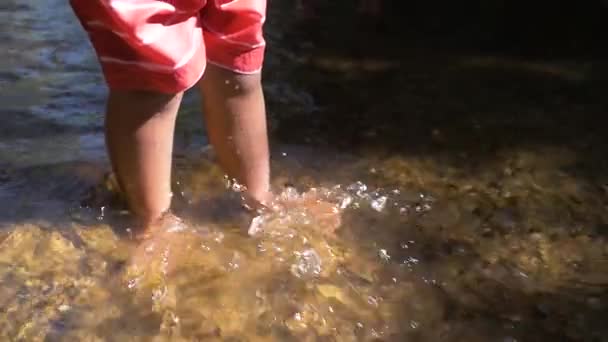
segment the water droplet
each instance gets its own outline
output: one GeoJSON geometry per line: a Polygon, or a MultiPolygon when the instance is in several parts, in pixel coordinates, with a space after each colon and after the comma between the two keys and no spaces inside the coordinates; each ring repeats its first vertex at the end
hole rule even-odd
{"type": "Polygon", "coordinates": [[[387,198],[386,196],[383,196],[376,199],[371,202],[371,206],[374,210],[378,212],[382,212],[386,206],[387,198]]]}
{"type": "Polygon", "coordinates": [[[229,268],[233,270],[235,270],[239,269],[240,265],[239,264],[240,256],[238,252],[235,252],[234,251],[232,260],[228,263],[229,268]]]}
{"type": "Polygon", "coordinates": [[[246,187],[243,185],[239,184],[236,180],[232,180],[231,183],[231,187],[232,191],[237,192],[242,192],[246,190],[246,187]]]}
{"type": "Polygon", "coordinates": [[[385,261],[389,261],[390,259],[390,255],[388,254],[386,249],[380,249],[378,253],[380,258],[385,261]]]}
{"type": "Polygon", "coordinates": [[[214,241],[218,243],[222,243],[222,242],[224,238],[224,234],[222,232],[218,232],[215,238],[214,237],[214,241]]]}
{"type": "Polygon", "coordinates": [[[373,328],[372,328],[370,332],[371,336],[375,338],[381,338],[381,334],[373,328]]]}
{"type": "Polygon", "coordinates": [[[432,285],[436,285],[437,283],[438,282],[434,279],[430,279],[425,277],[422,277],[423,282],[426,284],[432,285]]]}
{"type": "Polygon", "coordinates": [[[102,206],[100,209],[100,213],[97,217],[97,220],[102,221],[104,219],[105,215],[105,206],[102,206]]]}
{"type": "Polygon", "coordinates": [[[261,253],[263,253],[267,251],[267,250],[263,243],[259,243],[257,246],[257,251],[261,253]]]}
{"type": "Polygon", "coordinates": [[[162,286],[162,287],[157,288],[152,291],[152,300],[156,302],[161,301],[166,295],[168,291],[167,287],[166,286],[162,286]]]}
{"type": "Polygon", "coordinates": [[[167,232],[171,233],[183,231],[186,229],[185,225],[184,225],[179,222],[178,223],[172,224],[167,230],[167,232]]]}
{"type": "Polygon", "coordinates": [[[308,249],[302,252],[295,252],[296,261],[291,267],[291,271],[293,275],[299,278],[305,276],[318,276],[321,272],[321,268],[322,262],[320,257],[317,252],[313,249],[308,249]]]}
{"type": "Polygon", "coordinates": [[[339,204],[340,209],[344,209],[348,207],[353,201],[352,197],[351,196],[347,196],[340,201],[340,206],[339,204]]]}
{"type": "Polygon", "coordinates": [[[248,231],[249,236],[253,236],[259,233],[263,230],[262,226],[264,222],[264,217],[260,215],[253,218],[251,222],[248,231]]]}
{"type": "Polygon", "coordinates": [[[417,205],[415,208],[415,211],[419,213],[425,212],[429,212],[427,211],[431,210],[431,205],[427,203],[425,203],[421,205],[417,205]]]}
{"type": "Polygon", "coordinates": [[[137,278],[132,278],[134,279],[129,279],[127,283],[127,287],[130,289],[134,289],[138,285],[139,281],[137,278]]]}
{"type": "Polygon", "coordinates": [[[352,184],[347,187],[347,191],[354,192],[355,192],[358,197],[364,197],[367,190],[367,186],[363,183],[360,181],[355,182],[357,183],[352,184]]]}
{"type": "Polygon", "coordinates": [[[411,257],[405,258],[402,264],[410,268],[413,266],[414,266],[419,263],[419,260],[417,258],[411,257]]]}

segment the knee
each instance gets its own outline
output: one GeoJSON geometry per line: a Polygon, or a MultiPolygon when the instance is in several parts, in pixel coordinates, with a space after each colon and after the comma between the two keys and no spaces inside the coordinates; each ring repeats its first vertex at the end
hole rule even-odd
{"type": "Polygon", "coordinates": [[[237,74],[233,73],[232,77],[232,81],[234,85],[236,91],[247,94],[259,91],[261,88],[261,73],[253,74],[237,74]]]}
{"type": "Polygon", "coordinates": [[[260,91],[262,89],[261,82],[261,73],[251,74],[241,74],[212,65],[208,65],[204,76],[201,82],[201,87],[213,92],[220,91],[225,97],[233,97],[253,94],[260,91]]]}

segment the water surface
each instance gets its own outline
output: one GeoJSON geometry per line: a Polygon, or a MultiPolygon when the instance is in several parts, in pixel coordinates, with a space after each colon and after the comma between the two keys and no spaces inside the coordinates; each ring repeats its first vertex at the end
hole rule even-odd
{"type": "MultiPolygon", "coordinates": [[[[608,336],[604,322],[606,315],[608,192],[605,136],[597,118],[605,113],[605,100],[593,90],[604,83],[599,62],[559,60],[549,62],[449,51],[408,50],[365,58],[343,47],[315,47],[297,29],[298,44],[294,44],[286,20],[272,20],[268,32],[270,45],[265,82],[273,139],[273,185],[287,197],[311,191],[340,209],[340,227],[300,206],[265,218],[262,232],[248,236],[233,193],[227,190],[221,173],[207,152],[195,94],[188,94],[179,119],[175,163],[175,210],[184,217],[186,229],[169,233],[144,250],[137,271],[127,267],[141,249],[130,239],[128,217],[103,196],[103,174],[108,168],[103,142],[102,120],[105,89],[91,48],[64,1],[5,1],[0,7],[0,33],[5,46],[0,55],[0,110],[3,118],[0,133],[0,335],[4,340],[179,341],[214,340],[225,341],[604,341],[608,336]]],[[[290,9],[283,3],[272,9],[271,14],[290,9]]]]}

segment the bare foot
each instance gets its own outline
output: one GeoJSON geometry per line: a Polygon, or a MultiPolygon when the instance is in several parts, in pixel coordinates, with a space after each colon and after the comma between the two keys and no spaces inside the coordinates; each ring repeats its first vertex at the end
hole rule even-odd
{"type": "Polygon", "coordinates": [[[127,266],[127,273],[132,275],[136,274],[147,277],[165,276],[171,273],[174,269],[185,249],[191,237],[187,232],[187,227],[180,219],[172,214],[168,213],[154,224],[137,233],[134,237],[137,242],[137,246],[133,252],[127,266]]]}
{"type": "Polygon", "coordinates": [[[241,194],[242,203],[244,208],[252,212],[260,214],[267,212],[276,210],[275,196],[270,192],[266,192],[262,194],[252,194],[246,191],[241,194]]]}
{"type": "Polygon", "coordinates": [[[341,226],[341,218],[340,211],[337,205],[322,199],[320,195],[315,191],[311,191],[301,194],[295,194],[287,191],[277,196],[273,196],[272,199],[265,204],[262,210],[257,212],[257,215],[252,215],[249,227],[249,234],[253,235],[257,233],[262,229],[263,217],[266,214],[286,212],[296,209],[304,211],[308,216],[314,220],[317,226],[323,229],[322,233],[329,236],[334,236],[336,230],[341,226]]]}
{"type": "Polygon", "coordinates": [[[140,225],[133,236],[133,240],[142,241],[160,235],[173,232],[178,232],[186,229],[186,227],[181,219],[170,212],[167,212],[161,216],[161,218],[151,223],[140,225]]]}
{"type": "Polygon", "coordinates": [[[316,221],[318,226],[323,228],[323,233],[331,236],[335,236],[335,231],[339,228],[342,222],[339,207],[335,204],[322,199],[314,190],[302,194],[299,198],[294,201],[285,203],[288,206],[297,206],[303,209],[316,221]]]}

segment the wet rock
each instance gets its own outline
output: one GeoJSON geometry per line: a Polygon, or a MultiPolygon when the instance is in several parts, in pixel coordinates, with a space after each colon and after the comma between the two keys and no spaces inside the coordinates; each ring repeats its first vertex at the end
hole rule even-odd
{"type": "Polygon", "coordinates": [[[129,252],[129,245],[117,235],[114,232],[108,225],[101,225],[99,226],[87,227],[79,226],[75,228],[77,234],[88,249],[92,252],[97,253],[108,259],[118,261],[124,261],[128,258],[129,252]]]}
{"type": "Polygon", "coordinates": [[[333,285],[327,284],[320,284],[322,285],[317,285],[317,288],[320,294],[322,295],[326,298],[334,298],[338,300],[340,302],[344,304],[351,303],[352,305],[352,302],[348,297],[343,291],[343,290],[333,285]]]}
{"type": "Polygon", "coordinates": [[[517,228],[518,224],[518,216],[516,211],[512,208],[502,208],[494,211],[494,212],[490,218],[489,222],[494,226],[506,232],[510,232],[517,228]]]}

